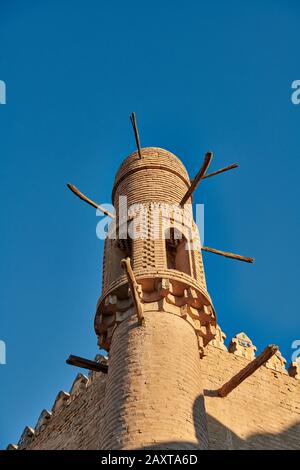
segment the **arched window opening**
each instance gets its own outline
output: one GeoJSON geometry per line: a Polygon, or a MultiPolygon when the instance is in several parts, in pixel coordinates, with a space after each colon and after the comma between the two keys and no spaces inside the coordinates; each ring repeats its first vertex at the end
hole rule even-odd
{"type": "Polygon", "coordinates": [[[167,268],[177,270],[186,274],[191,275],[190,254],[188,248],[187,241],[185,237],[178,229],[170,228],[166,233],[165,241],[166,247],[166,256],[167,268]]]}

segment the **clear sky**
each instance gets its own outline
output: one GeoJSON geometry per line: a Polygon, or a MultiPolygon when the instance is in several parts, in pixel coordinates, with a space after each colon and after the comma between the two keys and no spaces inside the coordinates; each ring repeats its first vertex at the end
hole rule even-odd
{"type": "Polygon", "coordinates": [[[7,343],[7,365],[0,365],[0,448],[17,441],[26,424],[34,427],[42,408],[50,409],[59,390],[68,391],[78,370],[64,363],[70,353],[93,359],[97,351],[93,322],[96,302],[100,292],[103,242],[96,238],[96,212],[73,196],[65,186],[70,181],[99,203],[109,202],[114,175],[122,159],[136,148],[128,117],[132,110],[137,113],[142,146],[158,146],[172,151],[183,160],[191,176],[197,172],[208,149],[214,152],[213,170],[237,161],[241,168],[202,182],[193,201],[205,204],[205,245],[252,256],[257,263],[248,265],[206,253],[204,257],[208,289],[214,301],[220,324],[229,339],[244,330],[261,351],[269,343],[277,343],[289,363],[292,355],[291,342],[300,338],[299,299],[299,182],[300,162],[299,139],[300,107],[291,103],[291,82],[300,78],[299,43],[300,5],[298,1],[212,1],[188,0],[114,1],[78,0],[10,1],[0,0],[0,77],[7,85],[7,104],[0,106],[0,197],[1,204],[0,283],[0,339],[7,343]]]}

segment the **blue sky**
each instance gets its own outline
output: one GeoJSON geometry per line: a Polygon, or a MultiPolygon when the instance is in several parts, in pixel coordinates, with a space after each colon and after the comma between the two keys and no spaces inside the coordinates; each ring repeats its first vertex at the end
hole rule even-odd
{"type": "Polygon", "coordinates": [[[299,300],[299,183],[300,161],[299,138],[300,107],[291,103],[291,83],[299,77],[299,32],[300,6],[298,1],[184,1],[173,0],[129,1],[0,1],[0,77],[7,85],[7,104],[0,106],[0,201],[1,206],[0,281],[0,337],[7,345],[7,365],[0,365],[0,448],[17,441],[25,425],[34,426],[42,408],[51,408],[57,392],[62,389],[68,391],[78,370],[64,363],[70,353],[92,358],[97,352],[93,323],[96,302],[100,292],[103,242],[96,237],[96,215],[94,210],[78,200],[64,186],[70,181],[100,203],[109,202],[114,175],[122,159],[136,148],[128,117],[132,110],[137,114],[142,145],[166,148],[181,157],[192,177],[198,171],[207,150],[215,152],[211,170],[239,161],[240,169],[202,182],[195,194],[195,203],[205,203],[205,245],[253,256],[257,263],[248,265],[206,253],[204,257],[208,288],[217,310],[219,321],[229,340],[238,332],[245,331],[260,350],[269,343],[277,343],[289,364],[292,352],[291,342],[300,338],[299,300]]]}

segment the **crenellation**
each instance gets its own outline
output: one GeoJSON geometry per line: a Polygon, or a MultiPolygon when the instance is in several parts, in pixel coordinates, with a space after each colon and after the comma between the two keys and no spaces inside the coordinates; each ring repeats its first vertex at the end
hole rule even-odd
{"type": "Polygon", "coordinates": [[[265,364],[266,367],[275,371],[278,372],[285,374],[289,374],[288,373],[285,366],[287,361],[286,360],[282,355],[280,351],[278,350],[274,356],[265,364]]]}
{"type": "Polygon", "coordinates": [[[83,374],[79,373],[74,380],[70,390],[70,395],[71,399],[72,399],[82,392],[87,388],[89,379],[83,374]]]}
{"type": "Polygon", "coordinates": [[[28,426],[27,425],[24,429],[22,434],[18,443],[18,447],[23,447],[23,448],[27,446],[35,436],[35,430],[32,428],[28,426]]]}
{"type": "Polygon", "coordinates": [[[70,394],[66,392],[61,390],[57,395],[54,402],[52,409],[52,413],[57,413],[66,406],[69,401],[70,397],[70,394]]]}
{"type": "Polygon", "coordinates": [[[42,431],[52,417],[52,413],[49,411],[45,409],[41,412],[41,413],[36,424],[35,429],[35,433],[42,431]]]}
{"type": "Polygon", "coordinates": [[[231,341],[228,350],[229,352],[241,357],[244,357],[252,361],[255,357],[255,353],[257,349],[248,336],[243,332],[236,334],[235,336],[231,341]]]}

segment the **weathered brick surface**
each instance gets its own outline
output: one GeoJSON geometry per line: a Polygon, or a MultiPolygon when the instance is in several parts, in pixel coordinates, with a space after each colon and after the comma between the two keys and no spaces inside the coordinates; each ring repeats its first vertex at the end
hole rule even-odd
{"type": "Polygon", "coordinates": [[[208,424],[210,448],[215,449],[300,449],[300,385],[298,381],[280,372],[273,371],[263,366],[234,390],[225,398],[220,398],[213,396],[213,391],[217,389],[232,377],[236,373],[248,364],[248,360],[217,348],[207,346],[207,356],[200,361],[202,378],[205,391],[205,402],[208,424]]]}
{"type": "Polygon", "coordinates": [[[196,336],[191,325],[179,317],[163,312],[145,313],[146,327],[139,327],[133,317],[119,325],[114,334],[111,349],[111,356],[107,381],[101,437],[101,448],[106,449],[124,449],[143,448],[149,446],[160,449],[177,448],[179,440],[183,449],[207,448],[206,433],[206,422],[203,403],[197,398],[201,393],[201,382],[199,354],[196,336]],[[198,414],[195,421],[194,412],[195,400],[198,405],[198,414]]]}
{"type": "MultiPolygon", "coordinates": [[[[67,402],[65,406],[58,411],[53,413],[53,417],[49,421],[39,432],[36,431],[35,435],[25,447],[26,449],[51,450],[66,449],[70,450],[75,449],[99,449],[99,439],[102,416],[102,406],[105,389],[105,383],[106,375],[98,372],[94,380],[89,383],[86,389],[77,394],[67,402]]],[[[21,450],[24,447],[20,446],[21,450]]]]}
{"type": "MultiPolygon", "coordinates": [[[[110,376],[94,373],[94,381],[78,396],[50,420],[46,426],[33,438],[26,448],[31,449],[75,449],[130,448],[155,445],[157,437],[171,448],[195,448],[207,422],[209,449],[300,449],[300,381],[285,374],[262,367],[225,398],[216,398],[214,391],[248,363],[246,359],[211,346],[206,347],[207,355],[202,359],[192,357],[187,341],[194,342],[187,329],[179,344],[166,330],[166,337],[152,336],[150,349],[149,336],[145,338],[144,333],[136,329],[134,337],[129,331],[131,324],[123,322],[118,334],[120,339],[113,348],[123,348],[123,354],[113,366],[110,376]],[[206,418],[203,419],[201,382],[204,386],[206,418]],[[106,392],[107,412],[102,411],[106,379],[109,383],[106,392]],[[162,347],[171,348],[172,356],[159,355],[162,347]],[[146,346],[141,357],[138,348],[139,342],[146,346]],[[127,342],[127,346],[136,349],[132,356],[123,344],[127,342]],[[130,382],[128,376],[131,368],[133,372],[130,382]],[[131,437],[125,432],[131,429],[131,437]],[[125,374],[120,373],[125,367],[125,374]]],[[[151,329],[173,327],[167,323],[174,319],[178,321],[177,328],[181,328],[182,319],[168,315],[156,314],[151,329]],[[163,323],[157,322],[158,317],[163,323]]]]}

